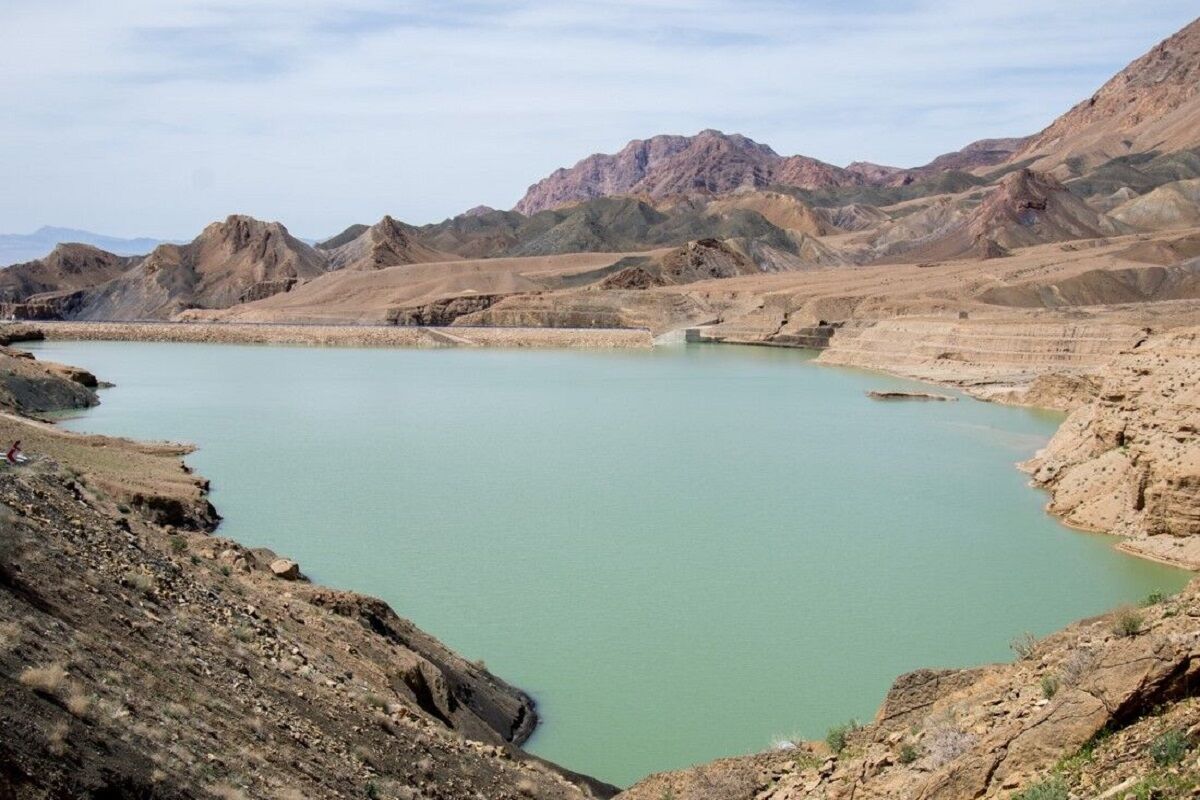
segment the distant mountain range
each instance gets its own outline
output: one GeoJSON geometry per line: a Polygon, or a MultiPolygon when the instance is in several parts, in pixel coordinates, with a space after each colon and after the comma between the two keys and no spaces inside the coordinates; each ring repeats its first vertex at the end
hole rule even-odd
{"type": "Polygon", "coordinates": [[[633,141],[615,154],[594,154],[535,183],[513,211],[478,207],[439,223],[415,227],[387,216],[373,225],[357,224],[319,243],[295,237],[282,225],[237,214],[210,225],[187,244],[112,237],[50,226],[27,235],[0,236],[0,263],[23,263],[0,271],[0,314],[32,318],[103,319],[179,319],[242,313],[272,319],[309,303],[302,316],[317,317],[336,306],[355,319],[454,319],[453,314],[498,313],[503,303],[555,291],[554,303],[592,310],[569,317],[571,324],[600,324],[604,302],[652,306],[660,288],[701,281],[825,266],[997,259],[1037,245],[1169,230],[1200,223],[1200,25],[1200,19],[1166,39],[1044,130],[1031,137],[981,140],[920,167],[905,168],[862,162],[837,167],[802,155],[785,156],[745,136],[706,129],[693,136],[663,135],[633,141]],[[608,253],[611,259],[565,257],[608,253]]]}
{"type": "Polygon", "coordinates": [[[132,238],[121,238],[78,229],[50,226],[43,226],[30,234],[0,234],[0,267],[46,257],[58,244],[69,243],[88,244],[113,254],[122,256],[145,255],[167,240],[146,237],[132,238]]]}

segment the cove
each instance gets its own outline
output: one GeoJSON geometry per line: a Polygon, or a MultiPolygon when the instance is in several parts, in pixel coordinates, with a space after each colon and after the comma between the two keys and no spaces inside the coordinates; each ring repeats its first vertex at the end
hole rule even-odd
{"type": "Polygon", "coordinates": [[[834,723],[871,716],[896,675],[920,667],[963,666],[1011,658],[1008,641],[1025,630],[1042,635],[1078,618],[1185,585],[1188,573],[1120,555],[1109,538],[1068,530],[1043,513],[1044,499],[1013,466],[1048,440],[1061,416],[982,403],[878,403],[863,395],[868,389],[921,390],[923,385],[875,374],[818,366],[802,351],[694,345],[641,351],[376,350],[98,342],[49,342],[29,345],[38,357],[83,366],[117,386],[102,393],[103,405],[63,424],[80,431],[195,442],[189,463],[211,480],[224,535],[296,558],[315,581],[377,595],[430,633],[535,696],[544,720],[528,749],[575,770],[623,785],[651,772],[765,748],[776,736],[818,738],[834,723]]]}

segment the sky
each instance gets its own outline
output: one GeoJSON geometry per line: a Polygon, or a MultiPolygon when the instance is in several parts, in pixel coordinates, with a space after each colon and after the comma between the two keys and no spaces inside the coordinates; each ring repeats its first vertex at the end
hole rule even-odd
{"type": "Polygon", "coordinates": [[[699,0],[0,0],[0,233],[25,232],[49,223],[117,235],[189,239],[209,222],[235,212],[281,221],[295,234],[320,238],[388,214],[415,224],[437,221],[479,204],[509,209],[534,181],[593,152],[615,152],[631,139],[712,128],[745,134],[785,155],[804,154],[842,165],[856,159],[912,167],[978,138],[1030,134],[1091,93],[1120,68],[1196,17],[1195,0],[699,0]]]}

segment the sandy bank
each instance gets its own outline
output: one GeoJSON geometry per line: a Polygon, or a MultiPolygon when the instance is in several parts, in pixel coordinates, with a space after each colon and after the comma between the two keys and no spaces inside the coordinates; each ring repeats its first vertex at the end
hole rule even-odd
{"type": "Polygon", "coordinates": [[[35,327],[44,332],[45,338],[55,340],[136,341],[389,347],[483,347],[643,348],[652,346],[650,331],[643,329],[482,328],[464,327],[444,328],[388,326],[221,323],[126,322],[38,322],[35,327]]]}

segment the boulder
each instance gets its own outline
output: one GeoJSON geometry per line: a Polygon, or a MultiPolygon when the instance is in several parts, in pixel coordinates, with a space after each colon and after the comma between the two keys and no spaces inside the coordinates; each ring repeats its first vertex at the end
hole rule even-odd
{"type": "Polygon", "coordinates": [[[280,558],[271,562],[269,566],[270,571],[275,577],[290,581],[297,580],[301,577],[300,569],[298,563],[292,560],[284,558],[280,558]]]}

